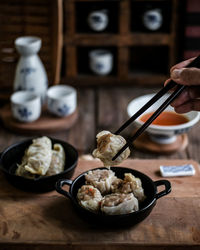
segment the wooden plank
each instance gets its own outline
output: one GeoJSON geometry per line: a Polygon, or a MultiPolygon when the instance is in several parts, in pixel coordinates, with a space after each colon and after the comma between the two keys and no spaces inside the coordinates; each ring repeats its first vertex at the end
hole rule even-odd
{"type": "Polygon", "coordinates": [[[51,39],[53,44],[52,53],[52,59],[51,57],[52,63],[52,68],[53,72],[52,73],[54,77],[52,80],[53,85],[54,84],[58,84],[60,80],[61,66],[62,59],[63,39],[63,1],[61,0],[56,0],[58,1],[53,1],[52,12],[53,19],[52,22],[52,30],[54,30],[51,35],[51,39]]]}
{"type": "Polygon", "coordinates": [[[73,3],[69,1],[64,1],[64,20],[66,28],[66,34],[67,38],[68,36],[70,37],[74,35],[75,31],[75,7],[74,3],[73,3]]]}
{"type": "MultiPolygon", "coordinates": [[[[150,215],[143,221],[137,225],[124,228],[119,227],[113,228],[99,228],[98,225],[91,225],[86,222],[84,223],[77,215],[68,199],[56,193],[55,191],[44,194],[37,194],[29,193],[16,189],[7,182],[2,174],[0,174],[0,206],[1,210],[0,215],[0,247],[15,247],[15,249],[22,249],[26,246],[30,249],[44,249],[48,246],[52,249],[63,249],[67,247],[70,249],[102,249],[106,250],[115,249],[132,249],[134,248],[142,250],[147,249],[198,249],[200,245],[199,231],[200,225],[199,211],[200,193],[200,179],[199,164],[193,161],[177,160],[145,160],[128,160],[124,162],[123,166],[133,168],[145,173],[154,180],[162,179],[157,173],[160,164],[179,164],[192,163],[197,171],[194,177],[171,178],[172,192],[158,200],[156,205],[150,215]]],[[[79,164],[72,179],[83,171],[103,165],[98,161],[93,161],[79,160],[79,164]]]]}
{"type": "Polygon", "coordinates": [[[76,45],[88,46],[92,44],[92,45],[99,46],[111,45],[120,46],[133,46],[138,45],[142,46],[153,45],[168,45],[170,40],[170,36],[167,34],[148,34],[148,40],[147,38],[147,34],[143,33],[137,33],[125,35],[122,36],[117,34],[108,34],[104,33],[102,34],[90,34],[90,37],[86,34],[76,34],[71,36],[71,37],[67,35],[65,36],[64,41],[67,45],[75,44],[76,45]]]}
{"type": "Polygon", "coordinates": [[[45,25],[49,24],[50,20],[49,20],[48,16],[38,16],[24,15],[26,16],[18,15],[13,15],[9,17],[9,21],[6,15],[1,17],[1,21],[2,23],[6,23],[9,22],[10,24],[14,24],[14,25],[18,24],[22,24],[24,22],[28,24],[33,24],[31,25],[36,24],[45,25]]]}
{"type": "Polygon", "coordinates": [[[130,1],[120,1],[119,12],[119,31],[122,37],[122,35],[126,35],[130,32],[129,28],[130,30],[130,18],[131,18],[130,16],[131,12],[130,5],[130,1]]]}
{"type": "Polygon", "coordinates": [[[77,75],[77,49],[76,47],[72,45],[73,46],[66,46],[65,49],[65,54],[66,66],[65,64],[66,68],[65,70],[66,74],[66,78],[64,81],[66,82],[66,80],[68,77],[76,77],[77,75]]]}
{"type": "Polygon", "coordinates": [[[118,66],[117,68],[118,76],[121,80],[122,81],[126,78],[129,73],[129,48],[125,47],[119,47],[118,50],[118,56],[117,60],[118,64],[117,66],[118,66]]]}
{"type": "Polygon", "coordinates": [[[5,5],[1,6],[1,12],[2,10],[4,14],[14,14],[18,13],[25,14],[25,13],[31,15],[48,15],[49,11],[47,7],[49,6],[47,5],[43,6],[33,5],[20,4],[16,5],[10,4],[5,5]]]}
{"type": "Polygon", "coordinates": [[[46,36],[44,35],[49,35],[51,31],[50,31],[49,27],[37,25],[33,25],[27,24],[28,25],[24,24],[26,25],[21,26],[23,25],[6,25],[2,26],[2,30],[0,31],[8,33],[11,32],[17,34],[18,32],[22,32],[22,31],[26,33],[27,34],[34,34],[41,35],[46,36]]]}
{"type": "MultiPolygon", "coordinates": [[[[71,70],[70,71],[68,67],[68,71],[67,76],[61,78],[61,83],[64,83],[69,81],[73,83],[74,86],[97,86],[97,85],[105,87],[108,86],[112,87],[117,86],[121,87],[134,86],[138,85],[138,87],[143,85],[149,88],[157,85],[158,86],[162,86],[162,85],[168,77],[167,75],[162,74],[150,73],[142,74],[133,73],[127,76],[122,79],[116,76],[118,75],[112,75],[104,76],[100,77],[95,75],[83,74],[75,75],[75,72],[72,77],[70,72],[73,72],[72,66],[73,64],[76,65],[74,61],[75,60],[71,60],[72,65],[71,66],[69,64],[69,66],[71,70]]],[[[68,49],[71,50],[71,48],[68,49]]]]}

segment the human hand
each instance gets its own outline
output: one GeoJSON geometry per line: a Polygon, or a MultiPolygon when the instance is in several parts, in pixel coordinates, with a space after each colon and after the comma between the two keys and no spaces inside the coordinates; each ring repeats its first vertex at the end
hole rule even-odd
{"type": "Polygon", "coordinates": [[[165,84],[167,84],[171,79],[177,83],[183,85],[187,86],[187,87],[171,104],[174,108],[177,113],[185,113],[193,110],[200,111],[200,98],[200,86],[200,69],[198,68],[193,67],[189,68],[186,68],[187,65],[192,62],[195,58],[191,58],[173,66],[170,71],[170,76],[171,78],[166,81],[165,84]]]}

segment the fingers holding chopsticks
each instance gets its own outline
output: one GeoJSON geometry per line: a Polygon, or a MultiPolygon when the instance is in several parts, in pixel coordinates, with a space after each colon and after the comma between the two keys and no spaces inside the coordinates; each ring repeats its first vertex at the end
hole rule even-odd
{"type": "Polygon", "coordinates": [[[175,99],[171,104],[174,108],[177,113],[184,113],[189,112],[193,110],[198,111],[200,111],[200,100],[198,99],[200,96],[200,87],[192,86],[193,87],[189,87],[184,90],[183,91],[180,95],[180,96],[175,99]]]}
{"type": "Polygon", "coordinates": [[[196,67],[193,67],[187,68],[187,65],[192,62],[195,58],[191,58],[173,66],[170,71],[171,75],[170,73],[171,78],[165,81],[164,85],[165,85],[171,80],[172,80],[181,85],[189,86],[171,103],[177,113],[185,113],[193,110],[200,111],[200,100],[198,99],[200,96],[200,69],[196,67]]]}
{"type": "Polygon", "coordinates": [[[177,69],[175,68],[171,73],[171,79],[175,81],[176,83],[189,86],[200,86],[200,69],[198,68],[193,67],[191,68],[183,68],[177,69]]]}
{"type": "Polygon", "coordinates": [[[181,69],[184,68],[190,64],[196,57],[195,57],[188,59],[177,64],[171,67],[170,72],[170,74],[173,70],[177,69],[181,69]]]}

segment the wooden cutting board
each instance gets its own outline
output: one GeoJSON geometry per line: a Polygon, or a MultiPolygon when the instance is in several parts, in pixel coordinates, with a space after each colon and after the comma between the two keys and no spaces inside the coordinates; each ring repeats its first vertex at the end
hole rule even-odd
{"type": "MultiPolygon", "coordinates": [[[[77,215],[68,199],[59,194],[55,191],[43,194],[27,193],[17,189],[8,183],[2,174],[0,174],[0,249],[54,249],[85,249],[89,250],[98,249],[127,249],[146,249],[150,250],[159,249],[200,249],[200,171],[198,163],[191,160],[126,160],[122,166],[136,169],[144,173],[154,180],[164,179],[159,175],[159,165],[180,165],[190,163],[194,165],[196,172],[195,176],[185,177],[168,178],[172,186],[172,192],[166,196],[160,198],[150,215],[142,222],[134,226],[126,228],[114,228],[116,229],[100,228],[97,226],[84,223],[77,215]]],[[[96,167],[102,166],[101,162],[97,160],[90,160],[80,159],[72,180],[79,174],[86,170],[96,167]]]]}

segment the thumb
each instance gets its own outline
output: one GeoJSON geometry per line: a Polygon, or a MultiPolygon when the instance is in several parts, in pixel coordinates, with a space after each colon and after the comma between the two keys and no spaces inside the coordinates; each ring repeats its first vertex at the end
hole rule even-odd
{"type": "Polygon", "coordinates": [[[171,78],[176,82],[181,84],[190,86],[195,85],[200,85],[200,69],[198,68],[182,68],[180,69],[174,69],[171,73],[171,78]]]}

